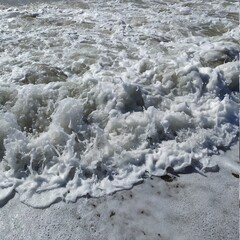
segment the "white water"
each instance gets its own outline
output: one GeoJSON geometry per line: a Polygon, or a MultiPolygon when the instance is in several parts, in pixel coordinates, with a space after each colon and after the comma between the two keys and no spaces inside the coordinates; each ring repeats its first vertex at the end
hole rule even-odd
{"type": "Polygon", "coordinates": [[[70,4],[63,3],[30,5],[13,8],[0,7],[0,171],[0,200],[4,202],[16,191],[20,194],[21,201],[34,207],[45,207],[58,200],[75,201],[78,196],[99,196],[130,187],[147,175],[165,175],[168,171],[183,172],[190,166],[200,171],[216,171],[219,167],[208,157],[218,153],[219,149],[227,149],[236,143],[238,134],[239,70],[238,54],[239,50],[238,2],[224,0],[202,1],[160,1],[76,1],[70,4]]]}

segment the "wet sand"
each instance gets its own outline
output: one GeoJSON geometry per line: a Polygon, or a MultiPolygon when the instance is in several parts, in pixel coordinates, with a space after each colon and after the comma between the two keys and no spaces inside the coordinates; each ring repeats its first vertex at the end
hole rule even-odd
{"type": "Polygon", "coordinates": [[[65,239],[77,240],[102,239],[127,240],[142,239],[197,240],[203,239],[208,240],[233,240],[238,239],[239,219],[238,193],[239,176],[236,172],[234,173],[230,165],[223,164],[225,159],[234,164],[238,164],[239,151],[237,144],[232,150],[225,153],[220,156],[213,156],[219,163],[220,168],[219,172],[213,173],[208,173],[204,175],[197,173],[183,174],[168,181],[156,177],[147,179],[142,183],[129,190],[120,191],[112,195],[99,198],[81,198],[75,203],[66,203],[62,202],[55,204],[48,208],[44,209],[34,209],[20,203],[17,195],[4,206],[0,210],[0,238],[3,240],[28,240],[32,239],[39,240],[56,239],[61,240],[65,239]]]}

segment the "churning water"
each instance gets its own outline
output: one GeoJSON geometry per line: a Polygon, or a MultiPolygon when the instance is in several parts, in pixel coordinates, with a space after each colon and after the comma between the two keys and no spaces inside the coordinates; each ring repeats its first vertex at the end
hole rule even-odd
{"type": "Polygon", "coordinates": [[[81,1],[77,1],[35,4],[9,8],[0,5],[0,200],[4,202],[16,191],[20,194],[21,201],[35,207],[45,207],[58,200],[73,201],[82,195],[99,196],[130,187],[147,175],[163,175],[170,171],[183,172],[190,166],[200,171],[216,171],[217,165],[208,157],[236,143],[238,134],[239,72],[239,47],[238,2],[227,0],[157,0],[81,1]]]}

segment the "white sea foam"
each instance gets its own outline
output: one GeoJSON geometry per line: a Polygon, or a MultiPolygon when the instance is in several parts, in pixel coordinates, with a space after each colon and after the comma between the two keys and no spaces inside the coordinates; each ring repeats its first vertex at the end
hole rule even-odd
{"type": "Polygon", "coordinates": [[[202,1],[110,1],[75,2],[67,5],[63,3],[31,5],[8,9],[1,7],[0,72],[0,187],[1,201],[6,201],[13,191],[19,192],[22,202],[35,207],[45,207],[59,200],[73,201],[84,195],[98,196],[131,187],[147,175],[163,175],[170,171],[183,172],[190,166],[201,171],[217,171],[217,164],[209,159],[210,154],[218,154],[219,149],[226,149],[236,142],[238,134],[239,45],[238,41],[239,31],[238,23],[237,2],[220,0],[208,2],[202,1]]]}

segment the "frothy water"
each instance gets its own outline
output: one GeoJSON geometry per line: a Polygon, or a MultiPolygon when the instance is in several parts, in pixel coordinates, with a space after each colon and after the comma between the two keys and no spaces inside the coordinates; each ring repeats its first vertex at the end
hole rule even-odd
{"type": "Polygon", "coordinates": [[[0,202],[5,202],[16,190],[20,195],[21,201],[33,207],[46,207],[59,200],[73,201],[82,196],[99,196],[123,189],[128,189],[148,175],[163,175],[170,171],[185,172],[189,166],[199,171],[215,171],[219,168],[210,156],[230,147],[237,141],[239,119],[238,114],[239,92],[239,49],[238,2],[225,0],[203,1],[174,0],[168,1],[76,1],[70,3],[36,4],[14,8],[0,7],[1,22],[0,57],[0,202]]]}

